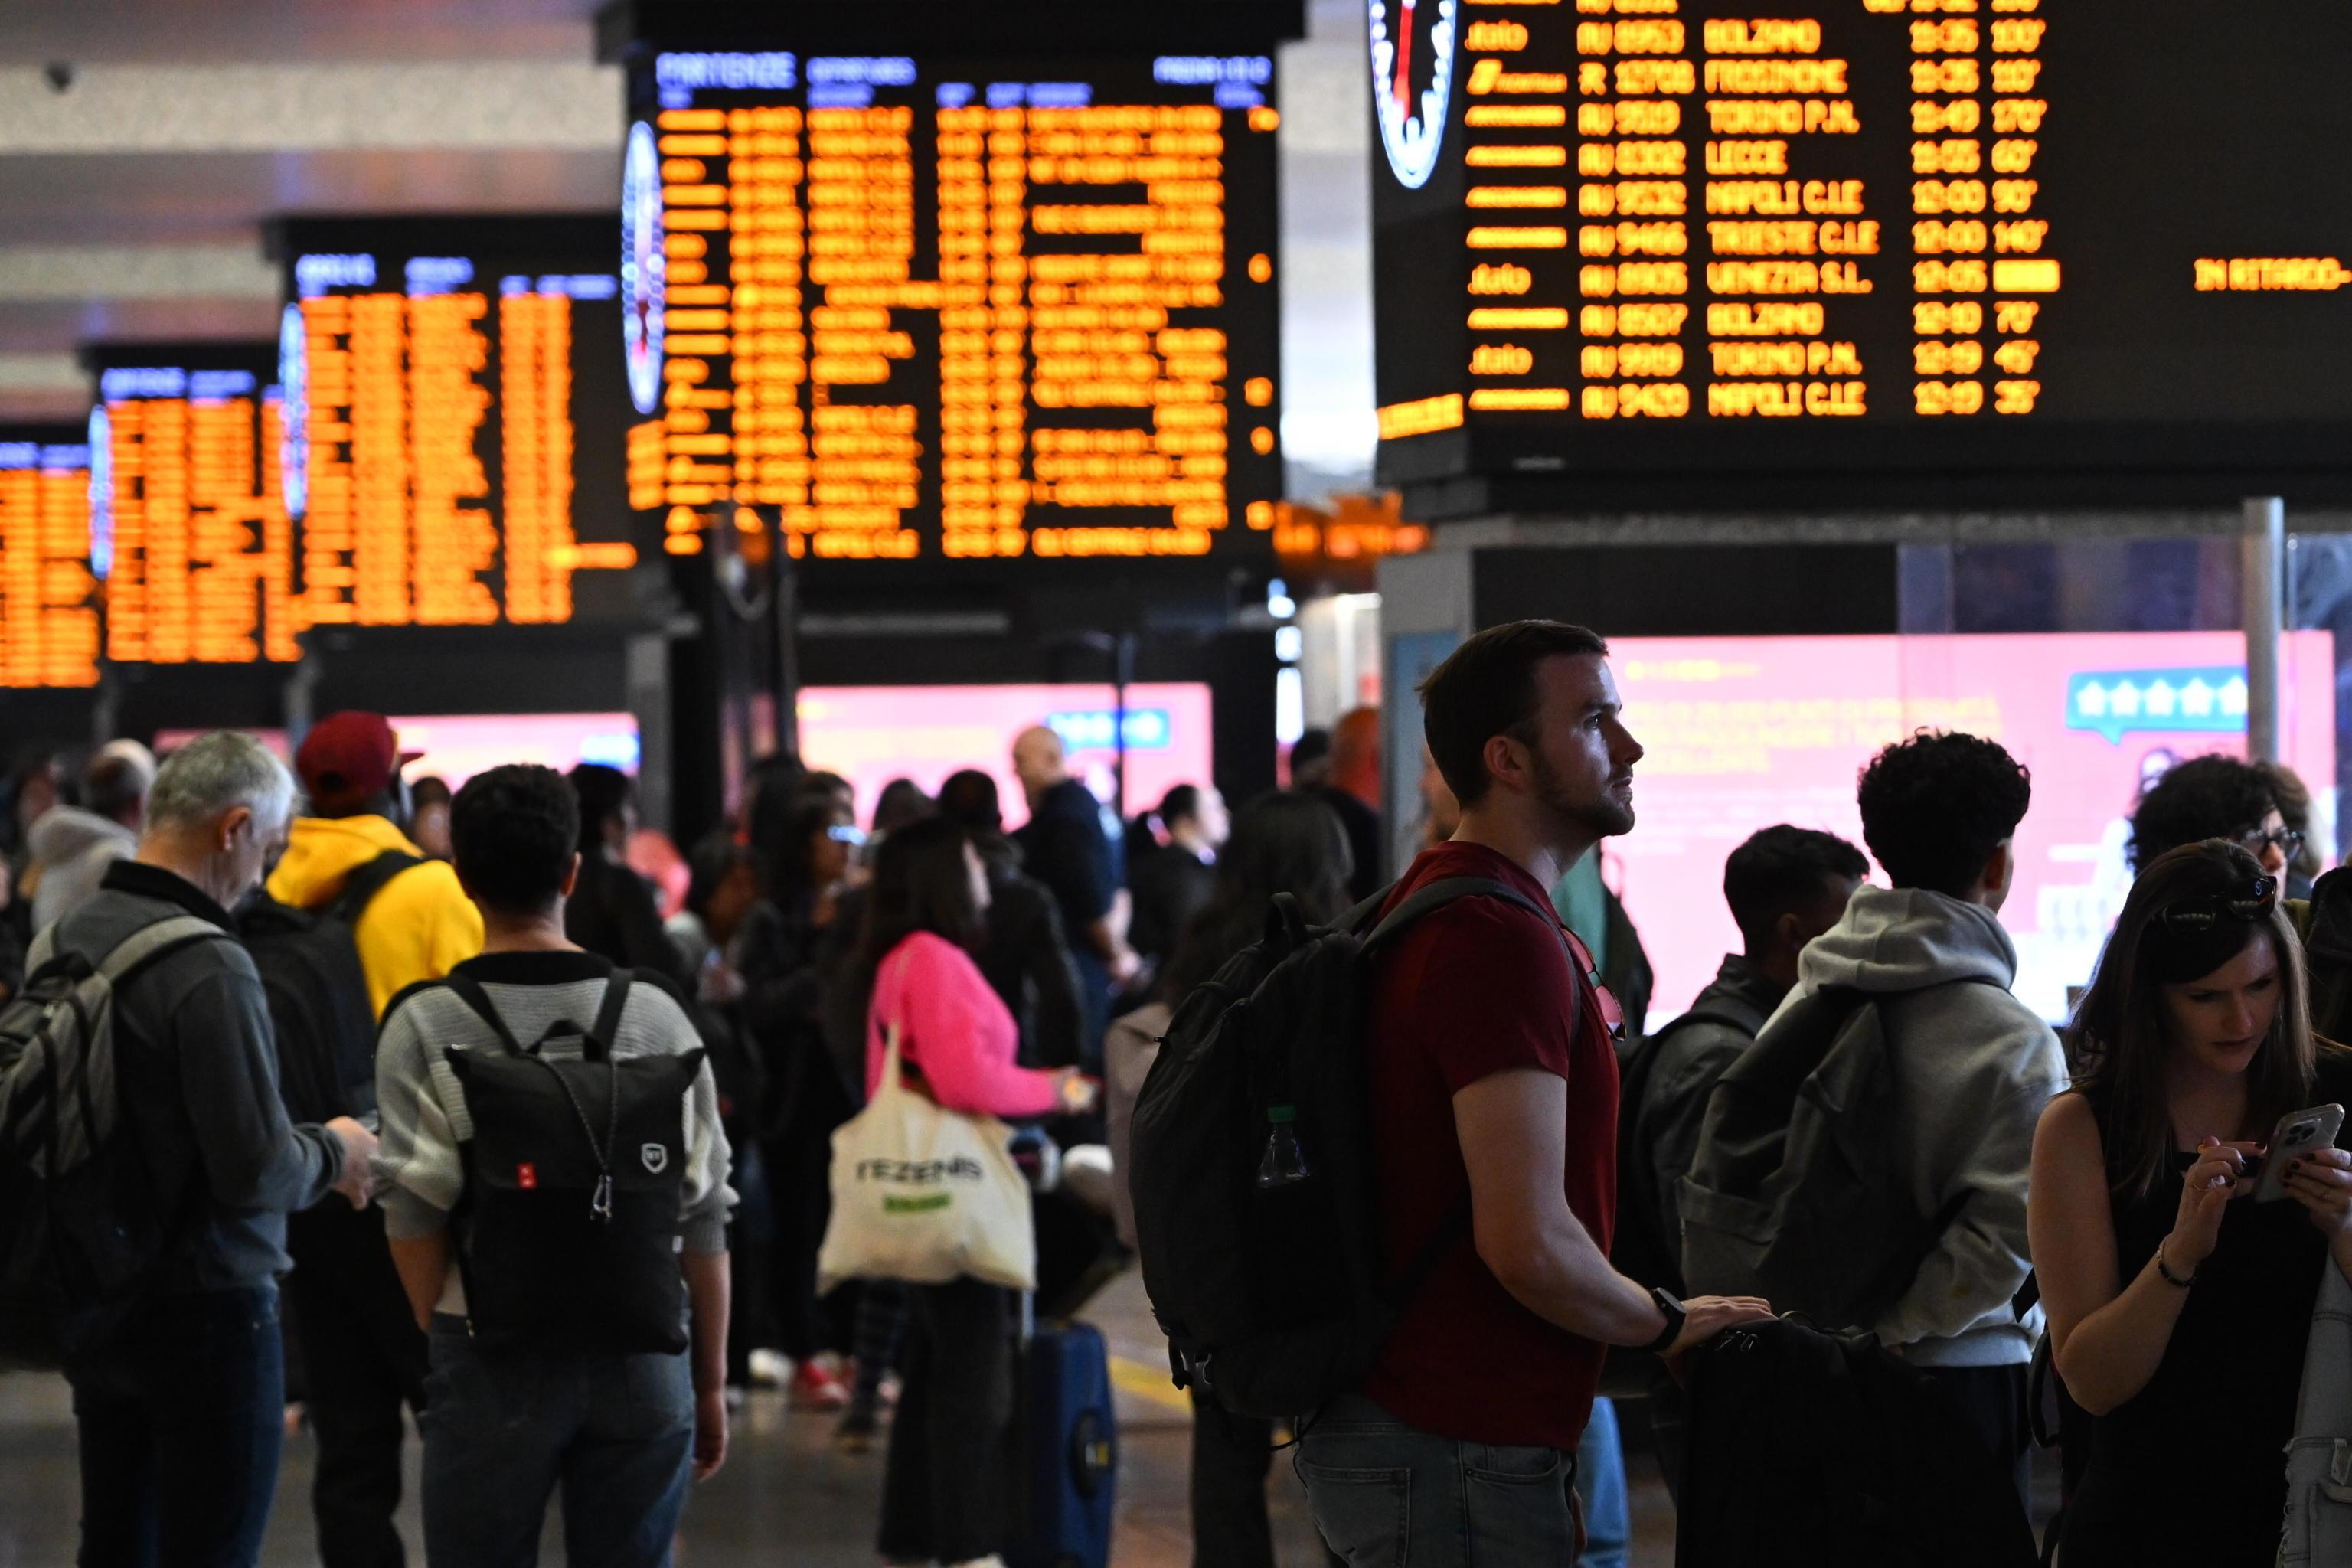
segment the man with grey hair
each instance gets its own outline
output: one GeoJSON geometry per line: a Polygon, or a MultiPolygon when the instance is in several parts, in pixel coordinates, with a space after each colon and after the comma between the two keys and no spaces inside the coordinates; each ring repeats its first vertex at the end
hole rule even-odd
{"type": "Polygon", "coordinates": [[[108,866],[134,853],[157,765],[152,752],[141,742],[123,739],[99,749],[81,773],[79,805],[59,804],[40,816],[28,830],[26,846],[32,862],[26,879],[32,901],[32,929],[37,932],[94,899],[108,866]]]}
{"type": "Polygon", "coordinates": [[[277,1477],[283,1431],[284,1377],[276,1279],[288,1268],[284,1216],[337,1193],[356,1206],[366,1203],[374,1135],[348,1117],[320,1126],[289,1126],[280,1103],[275,1047],[262,985],[226,912],[257,884],[286,836],[297,793],[285,765],[252,738],[215,731],[176,752],[156,773],[136,852],[107,868],[98,894],[42,935],[32,959],[75,954],[94,965],[147,926],[191,914],[219,931],[163,950],[119,983],[113,1027],[122,1123],[117,1136],[134,1140],[167,1225],[152,1291],[106,1344],[68,1367],[79,1428],[84,1565],[155,1561],[224,1568],[257,1563],[277,1477]]]}

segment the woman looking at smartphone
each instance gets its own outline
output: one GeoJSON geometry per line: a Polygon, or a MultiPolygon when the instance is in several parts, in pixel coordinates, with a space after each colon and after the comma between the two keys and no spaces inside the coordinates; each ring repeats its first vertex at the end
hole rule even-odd
{"type": "Polygon", "coordinates": [[[2352,1057],[2310,1033],[2305,961],[2273,879],[2243,847],[2214,839],[2168,852],[2140,873],[2068,1036],[2079,1079],[2042,1115],[2034,1142],[2029,1228],[2060,1377],[2093,1419],[2088,1468],[2066,1511],[2059,1559],[2068,1568],[2193,1561],[2216,1568],[2258,1568],[2273,1561],[2284,1497],[2284,1447],[2293,1429],[2309,1320],[2324,1266],[2352,1271],[2352,1152],[2323,1147],[2290,1159],[2282,1202],[2251,1203],[2272,1130],[2294,1111],[2352,1098],[2352,1057]]]}

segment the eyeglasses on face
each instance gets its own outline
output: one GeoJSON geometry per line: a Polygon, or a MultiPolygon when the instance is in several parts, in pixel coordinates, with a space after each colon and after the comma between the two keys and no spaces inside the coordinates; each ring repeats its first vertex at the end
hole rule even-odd
{"type": "Polygon", "coordinates": [[[2157,918],[2168,931],[2192,934],[2210,931],[2224,920],[2249,922],[2266,916],[2276,907],[2278,882],[2273,877],[2261,876],[2232,892],[2193,896],[2177,901],[2158,911],[2157,918]]]}
{"type": "Polygon", "coordinates": [[[2274,830],[2255,829],[2239,836],[2237,843],[2259,857],[2268,847],[2275,847],[2285,858],[2293,860],[2306,843],[2306,835],[2297,830],[2284,827],[2274,830]]]}

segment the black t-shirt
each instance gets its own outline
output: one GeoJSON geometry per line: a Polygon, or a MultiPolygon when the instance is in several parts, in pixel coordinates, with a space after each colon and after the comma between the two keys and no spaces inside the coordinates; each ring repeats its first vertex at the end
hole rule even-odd
{"type": "Polygon", "coordinates": [[[1118,883],[1112,845],[1102,826],[1101,808],[1083,782],[1069,778],[1050,787],[1038,797],[1030,821],[1013,837],[1023,850],[1024,873],[1048,888],[1060,910],[1067,938],[1075,948],[1085,948],[1084,929],[1110,911],[1118,883]]]}
{"type": "Polygon", "coordinates": [[[1380,815],[1347,790],[1328,784],[1316,786],[1310,793],[1335,810],[1342,824],[1355,862],[1349,884],[1352,896],[1359,900],[1370,898],[1386,884],[1383,869],[1385,859],[1380,815]]]}

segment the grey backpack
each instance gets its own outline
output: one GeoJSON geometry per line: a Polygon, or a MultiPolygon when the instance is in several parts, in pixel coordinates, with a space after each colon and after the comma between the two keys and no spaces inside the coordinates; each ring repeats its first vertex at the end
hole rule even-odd
{"type": "Polygon", "coordinates": [[[1709,1097],[1696,1158],[1680,1185],[1682,1272],[1691,1293],[1762,1295],[1779,1310],[1801,1312],[1827,1331],[1869,1329],[1899,1300],[1955,1214],[1921,1215],[1910,1199],[1885,1031],[1886,997],[1835,987],[1811,994],[1770,1023],[1755,1043],[1720,1079],[1709,1097]]]}
{"type": "Polygon", "coordinates": [[[121,1135],[114,1026],[117,991],[137,970],[175,950],[204,940],[231,940],[222,928],[193,915],[168,917],[138,930],[95,963],[79,952],[54,952],[55,926],[35,942],[26,985],[0,1009],[0,1364],[54,1367],[101,1342],[159,1276],[176,1205],[162,1193],[134,1142],[121,1135]]]}

